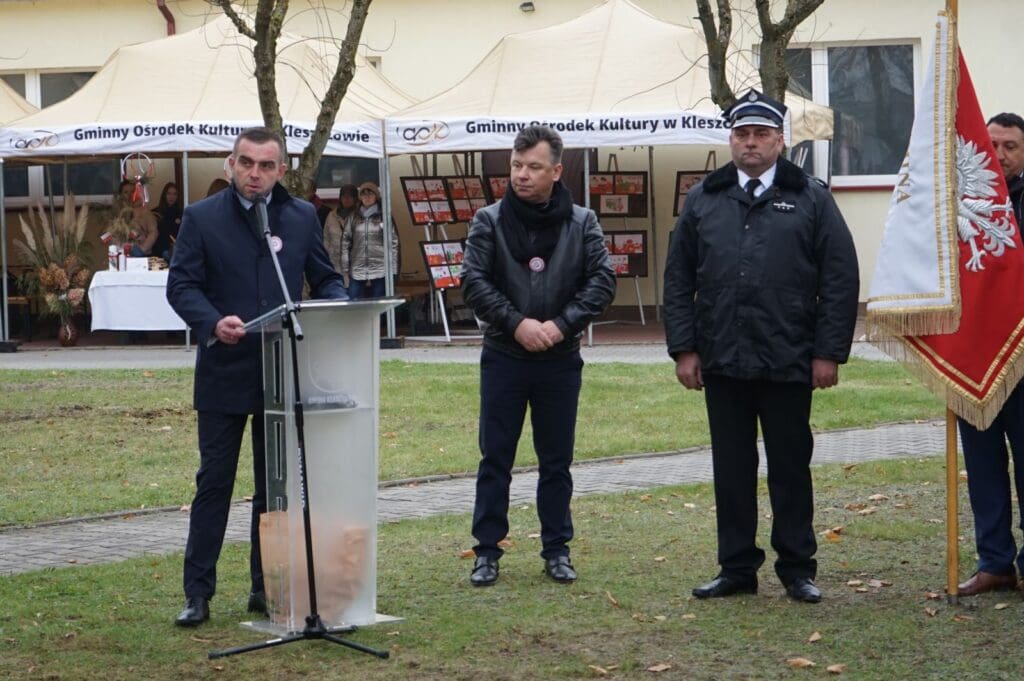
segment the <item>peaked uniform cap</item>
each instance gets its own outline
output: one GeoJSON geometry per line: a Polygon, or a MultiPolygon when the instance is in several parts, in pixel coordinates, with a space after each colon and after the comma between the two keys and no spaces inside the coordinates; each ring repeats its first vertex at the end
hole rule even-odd
{"type": "Polygon", "coordinates": [[[731,127],[738,127],[755,125],[782,129],[787,107],[783,104],[754,89],[750,89],[747,93],[722,114],[729,122],[731,127]]]}

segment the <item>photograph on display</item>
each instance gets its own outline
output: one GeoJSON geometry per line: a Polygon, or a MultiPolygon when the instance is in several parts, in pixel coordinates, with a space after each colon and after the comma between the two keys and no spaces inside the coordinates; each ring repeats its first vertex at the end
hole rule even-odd
{"type": "Polygon", "coordinates": [[[629,257],[626,255],[619,255],[609,255],[609,260],[616,275],[617,276],[630,276],[629,265],[629,257]]]}
{"type": "Polygon", "coordinates": [[[615,180],[614,193],[621,194],[642,194],[646,193],[646,174],[638,174],[615,174],[615,180]]]}
{"type": "Polygon", "coordinates": [[[429,202],[424,201],[410,202],[410,210],[414,224],[418,225],[430,223],[434,221],[429,202]]]}
{"type": "Polygon", "coordinates": [[[690,190],[705,178],[709,172],[705,171],[679,171],[677,174],[677,179],[676,183],[677,191],[674,209],[674,215],[678,216],[682,212],[685,200],[690,190]]]}
{"type": "Polygon", "coordinates": [[[467,222],[471,220],[475,211],[472,207],[469,199],[453,199],[452,204],[457,222],[467,222]]]}
{"type": "Polygon", "coordinates": [[[648,172],[644,171],[632,172],[608,172],[589,175],[590,205],[595,207],[599,216],[631,217],[647,217],[648,172]]]}
{"type": "Polygon", "coordinates": [[[446,177],[445,182],[448,188],[448,194],[451,199],[464,199],[468,197],[464,178],[458,177],[446,177]]]}
{"type": "Polygon", "coordinates": [[[492,202],[496,202],[502,198],[507,190],[510,177],[506,175],[495,176],[489,175],[486,176],[487,184],[492,202]]]}
{"type": "Polygon", "coordinates": [[[430,267],[431,279],[432,283],[435,289],[443,289],[452,288],[456,286],[455,282],[448,267],[446,266],[430,267]]]}
{"type": "Polygon", "coordinates": [[[461,241],[447,241],[443,243],[443,250],[445,257],[445,262],[450,265],[461,265],[464,258],[464,249],[461,241]]]}
{"type": "Polygon", "coordinates": [[[611,174],[594,174],[589,177],[590,194],[609,194],[614,193],[614,176],[611,174]]]}
{"type": "Polygon", "coordinates": [[[422,180],[415,179],[403,178],[402,183],[408,201],[413,202],[427,201],[427,194],[422,180]]]}
{"type": "Polygon", "coordinates": [[[445,223],[454,221],[451,207],[447,201],[430,201],[430,208],[434,216],[434,221],[438,223],[445,223]]]}
{"type": "Polygon", "coordinates": [[[624,195],[610,194],[600,195],[599,208],[599,214],[604,215],[614,215],[627,216],[629,212],[629,205],[628,196],[624,195]]]}
{"type": "Polygon", "coordinates": [[[482,180],[478,177],[473,176],[462,178],[464,179],[467,195],[471,199],[484,199],[485,197],[482,180]]]}
{"type": "Polygon", "coordinates": [[[616,254],[632,255],[633,254],[642,254],[644,251],[644,245],[642,239],[639,239],[636,233],[617,233],[613,235],[614,249],[611,251],[616,254]]]}
{"type": "Polygon", "coordinates": [[[625,277],[648,277],[648,271],[646,243],[647,231],[612,231],[604,233],[605,245],[609,252],[609,257],[615,271],[616,276],[625,277]]]}
{"type": "Polygon", "coordinates": [[[448,197],[445,188],[445,184],[443,178],[425,178],[423,180],[428,199],[432,201],[447,201],[448,197]]]}
{"type": "Polygon", "coordinates": [[[461,286],[461,279],[462,265],[450,265],[449,268],[453,283],[454,286],[457,287],[461,286]]]}
{"type": "Polygon", "coordinates": [[[427,266],[435,266],[447,264],[445,255],[444,244],[438,243],[425,242],[422,244],[425,259],[427,266]]]}

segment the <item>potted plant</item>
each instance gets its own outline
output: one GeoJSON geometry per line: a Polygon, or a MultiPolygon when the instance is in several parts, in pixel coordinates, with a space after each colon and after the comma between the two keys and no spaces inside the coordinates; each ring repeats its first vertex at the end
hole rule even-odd
{"type": "Polygon", "coordinates": [[[79,336],[72,316],[83,309],[87,287],[92,273],[88,265],[88,245],[84,237],[88,218],[88,205],[76,211],[73,196],[67,195],[64,202],[65,208],[52,223],[41,205],[29,209],[27,216],[19,216],[23,239],[14,238],[14,246],[32,268],[28,283],[31,293],[42,296],[44,312],[59,318],[58,338],[63,346],[74,345],[79,336]]]}

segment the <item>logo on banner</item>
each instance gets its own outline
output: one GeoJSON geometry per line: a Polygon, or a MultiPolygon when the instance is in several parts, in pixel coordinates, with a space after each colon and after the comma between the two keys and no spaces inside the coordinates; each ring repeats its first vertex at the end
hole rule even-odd
{"type": "Polygon", "coordinates": [[[32,150],[44,147],[52,147],[57,145],[60,139],[58,134],[54,132],[46,130],[34,130],[32,137],[22,137],[11,139],[11,146],[16,149],[21,150],[32,150]]]}
{"type": "Polygon", "coordinates": [[[402,126],[397,129],[399,136],[404,140],[410,144],[416,146],[424,145],[434,141],[438,141],[446,139],[450,134],[449,126],[440,120],[413,126],[402,126]]]}

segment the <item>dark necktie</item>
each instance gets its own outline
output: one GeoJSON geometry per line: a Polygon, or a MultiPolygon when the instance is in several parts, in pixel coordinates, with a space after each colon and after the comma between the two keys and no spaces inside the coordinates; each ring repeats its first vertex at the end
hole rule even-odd
{"type": "Polygon", "coordinates": [[[757,189],[761,184],[760,180],[756,178],[752,178],[746,183],[745,188],[747,194],[752,202],[755,198],[755,193],[757,189]]]}

